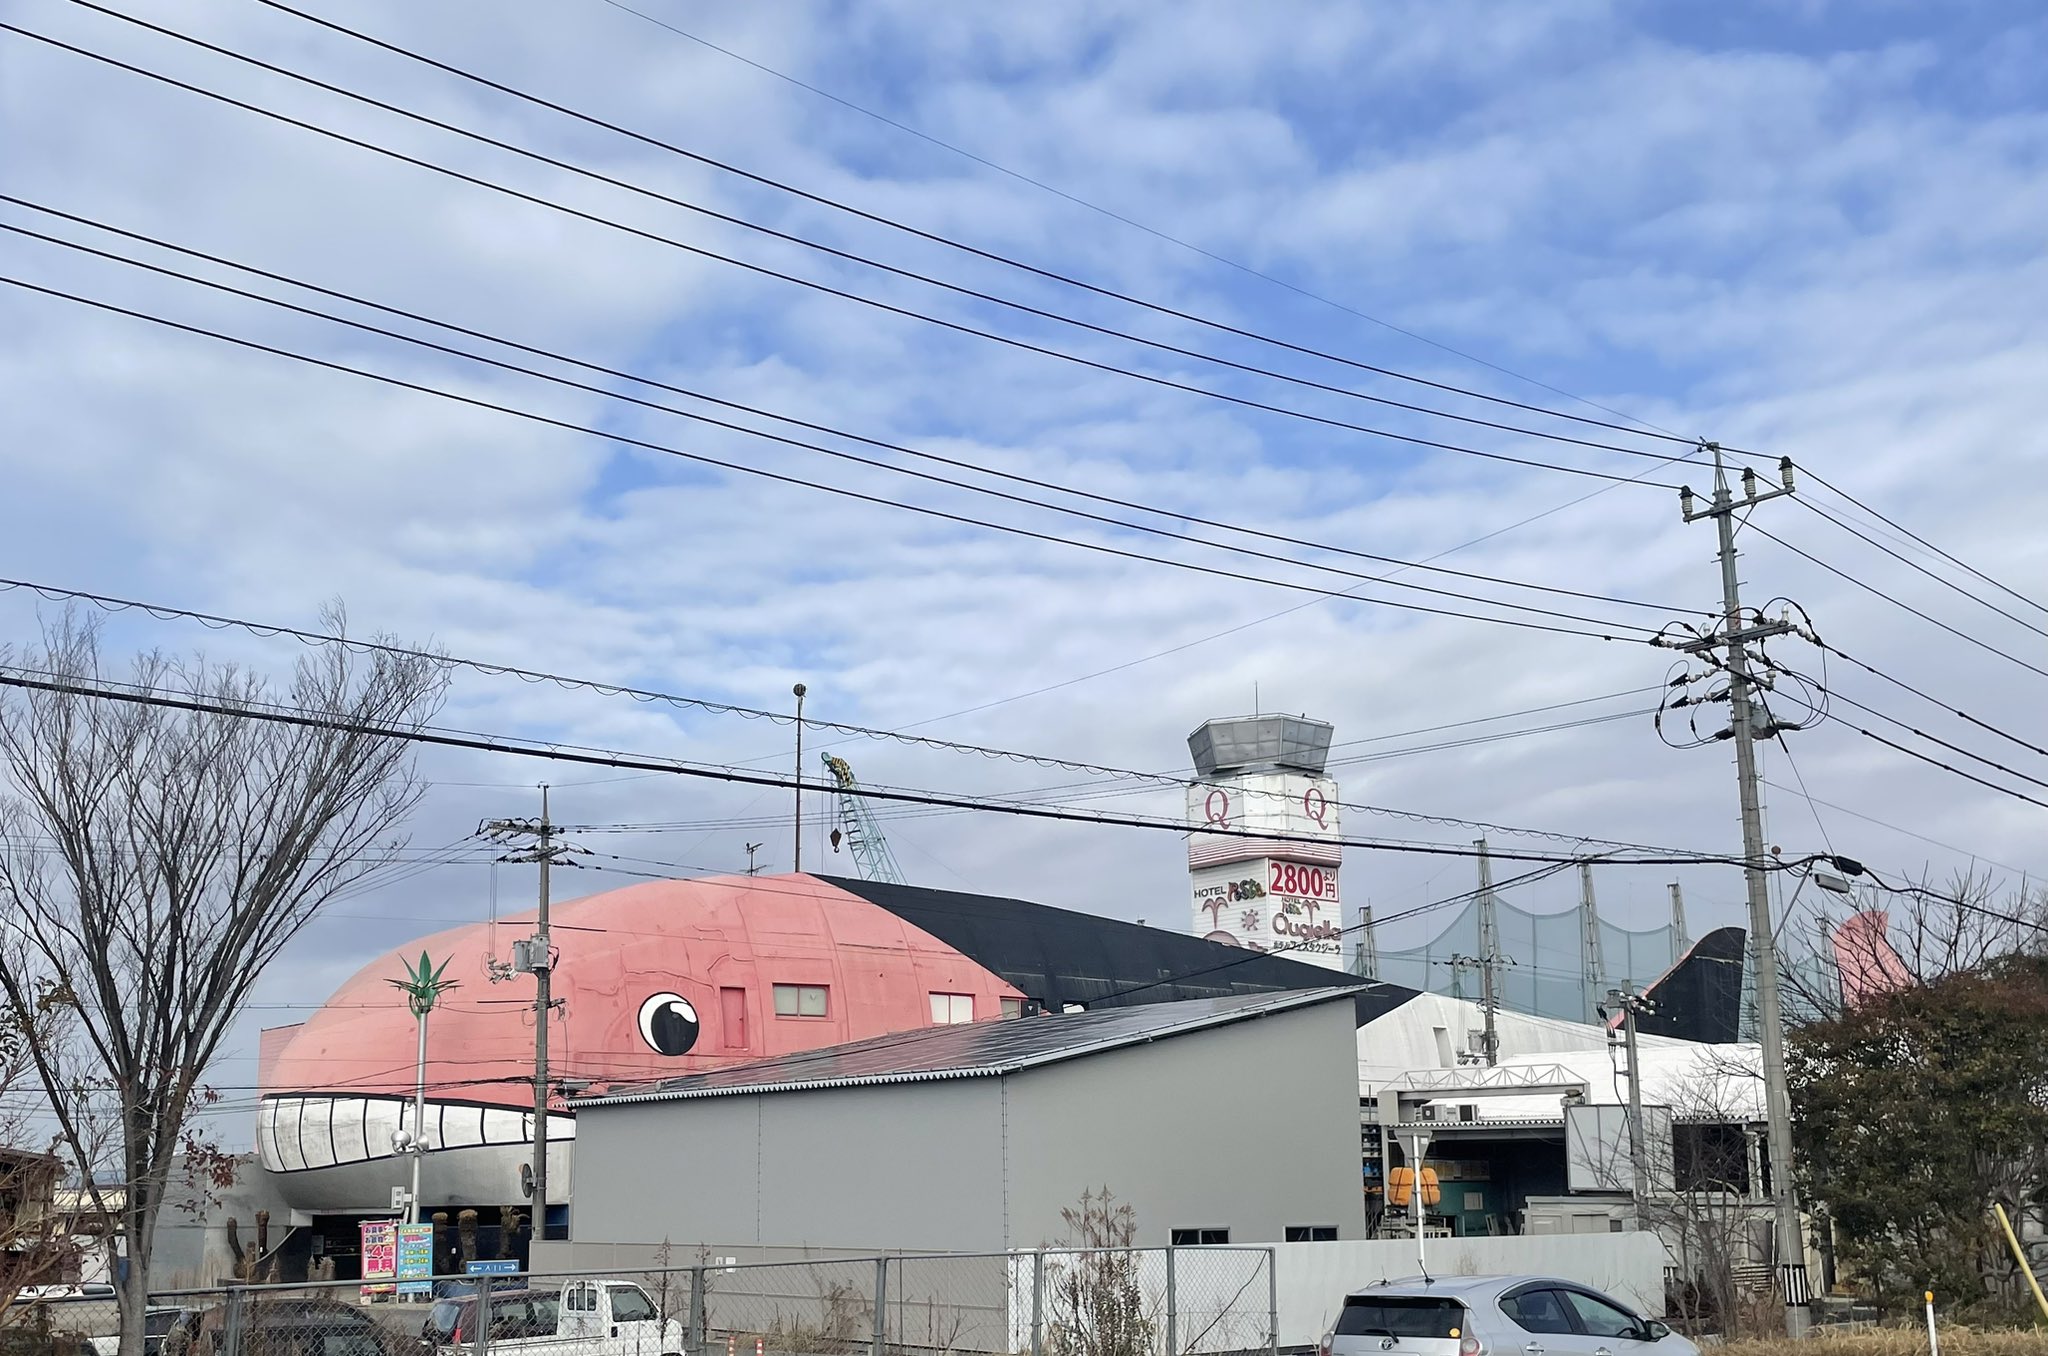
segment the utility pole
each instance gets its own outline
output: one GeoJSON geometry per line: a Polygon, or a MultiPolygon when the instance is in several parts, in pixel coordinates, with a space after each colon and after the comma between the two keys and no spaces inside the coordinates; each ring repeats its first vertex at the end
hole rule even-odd
{"type": "Polygon", "coordinates": [[[1673,881],[1669,886],[1671,909],[1671,924],[1674,934],[1674,960],[1682,956],[1689,949],[1690,943],[1681,884],[1673,881]]]}
{"type": "Polygon", "coordinates": [[[794,873],[802,873],[801,845],[803,792],[802,786],[803,768],[802,746],[803,724],[803,705],[807,690],[805,683],[797,682],[792,689],[796,702],[795,748],[795,802],[792,869],[794,873]]]}
{"type": "Polygon", "coordinates": [[[1717,531],[1724,614],[1715,634],[1677,647],[1701,655],[1725,647],[1731,709],[1731,734],[1735,743],[1744,849],[1750,947],[1753,962],[1759,1042],[1761,1046],[1780,1288],[1789,1336],[1804,1337],[1810,1328],[1804,1240],[1796,1189],[1779,986],[1779,967],[1765,871],[1767,851],[1762,828],[1755,748],[1757,715],[1747,645],[1792,630],[1791,624],[1758,618],[1746,625],[1740,602],[1735,547],[1736,513],[1794,492],[1791,458],[1780,459],[1781,485],[1759,492],[1755,470],[1744,468],[1740,500],[1730,492],[1721,446],[1707,442],[1714,460],[1714,494],[1710,506],[1695,511],[1691,488],[1680,489],[1683,520],[1712,517],[1717,531]]]}
{"type": "Polygon", "coordinates": [[[1479,937],[1484,1025],[1481,1052],[1484,1063],[1490,1066],[1497,1064],[1499,1045],[1497,1025],[1499,948],[1497,921],[1490,860],[1486,839],[1476,840],[1480,891],[1478,899],[1479,937]]]}
{"type": "Polygon", "coordinates": [[[1354,976],[1375,981],[1378,977],[1379,960],[1374,926],[1372,906],[1368,902],[1361,911],[1361,936],[1354,954],[1354,976]]]}
{"type": "Polygon", "coordinates": [[[1649,1189],[1649,1169],[1645,1142],[1640,1069],[1636,1024],[1639,1010],[1652,1006],[1642,996],[1617,989],[1608,991],[1607,1003],[1621,1011],[1627,1077],[1629,1086],[1629,1112],[1628,1129],[1631,1170],[1631,1199],[1638,1229],[1643,1229],[1644,1205],[1649,1189]]]}
{"type": "Polygon", "coordinates": [[[1587,1001],[1587,1015],[1590,1021],[1597,1015],[1602,995],[1607,992],[1603,952],[1593,879],[1590,862],[1580,861],[1579,868],[1581,891],[1580,912],[1582,951],[1581,961],[1582,981],[1587,1001]]]}
{"type": "Polygon", "coordinates": [[[549,818],[549,788],[541,785],[541,813],[537,831],[538,881],[537,929],[530,963],[536,980],[535,1065],[534,1088],[534,1142],[531,1171],[533,1186],[532,1242],[545,1242],[548,1204],[548,1088],[549,1066],[548,1031],[551,1008],[551,961],[549,923],[551,853],[553,828],[549,818]]]}
{"type": "Polygon", "coordinates": [[[575,865],[565,859],[574,849],[557,841],[556,830],[549,817],[549,786],[541,785],[541,813],[538,820],[505,819],[485,822],[479,833],[499,841],[530,839],[532,846],[500,856],[499,861],[537,863],[539,870],[536,933],[514,942],[511,967],[494,967],[490,977],[495,981],[520,973],[532,973],[536,980],[533,1145],[527,1176],[533,1207],[533,1240],[545,1240],[548,1184],[549,1110],[549,1026],[554,1004],[551,981],[553,963],[550,933],[550,871],[554,864],[575,865]]]}

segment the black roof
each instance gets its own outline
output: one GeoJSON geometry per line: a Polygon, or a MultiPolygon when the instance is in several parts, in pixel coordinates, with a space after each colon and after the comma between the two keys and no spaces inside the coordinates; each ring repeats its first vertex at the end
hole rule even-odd
{"type": "Polygon", "coordinates": [[[1715,930],[1702,937],[1671,969],[1646,989],[1646,995],[1656,1004],[1654,1010],[1638,1017],[1638,1029],[1643,1033],[1709,1043],[1730,1043],[1739,1040],[1742,996],[1747,947],[1745,929],[1730,926],[1715,930]]]}
{"type": "Polygon", "coordinates": [[[1327,986],[1319,989],[1128,1006],[1068,1014],[1053,1014],[922,1028],[680,1077],[629,1090],[575,1101],[575,1107],[831,1088],[999,1076],[1351,997],[1348,988],[1327,986]]]}
{"type": "Polygon", "coordinates": [[[1356,1021],[1361,1026],[1410,1000],[1416,991],[1395,985],[1365,981],[1321,966],[1247,950],[1180,933],[1018,899],[838,877],[818,877],[890,912],[932,935],[1004,979],[1048,1012],[1060,1012],[1071,1003],[1089,1009],[1325,988],[1335,985],[1355,986],[1356,1021]]]}

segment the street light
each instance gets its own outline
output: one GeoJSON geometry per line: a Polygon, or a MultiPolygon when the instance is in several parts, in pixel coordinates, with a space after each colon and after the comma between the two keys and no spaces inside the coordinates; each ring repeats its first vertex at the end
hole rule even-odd
{"type": "Polygon", "coordinates": [[[416,1085],[411,1132],[402,1127],[393,1135],[393,1151],[410,1155],[412,1160],[409,1204],[410,1223],[421,1222],[420,1185],[420,1166],[423,1155],[431,1147],[425,1136],[424,1121],[428,1017],[440,995],[457,986],[457,981],[445,979],[446,959],[437,968],[423,951],[416,966],[407,966],[403,978],[386,981],[404,992],[418,1028],[416,1067],[416,1085]]]}

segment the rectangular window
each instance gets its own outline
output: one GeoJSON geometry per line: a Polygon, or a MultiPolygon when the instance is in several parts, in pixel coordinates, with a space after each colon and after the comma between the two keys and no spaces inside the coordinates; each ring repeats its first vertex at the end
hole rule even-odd
{"type": "Polygon", "coordinates": [[[819,985],[774,984],[773,989],[774,1012],[780,1017],[824,1017],[828,1015],[827,987],[819,985]]]}
{"type": "Polygon", "coordinates": [[[1284,1242],[1308,1242],[1337,1241],[1337,1231],[1336,1226],[1318,1225],[1316,1226],[1286,1226],[1284,1232],[1284,1242]]]}
{"type": "Polygon", "coordinates": [[[1022,1017],[1024,1009],[1024,1000],[1017,998],[1010,998],[1006,997],[1001,1000],[1001,1016],[1006,1019],[1022,1017]]]}
{"type": "Polygon", "coordinates": [[[1171,1246],[1181,1246],[1224,1245],[1229,1244],[1229,1230],[1225,1228],[1177,1228],[1170,1231],[1171,1246]]]}
{"type": "Polygon", "coordinates": [[[722,1046],[728,1049],[747,1049],[746,1010],[746,989],[737,987],[724,987],[719,990],[722,1046]]]}
{"type": "Polygon", "coordinates": [[[972,994],[929,993],[931,1021],[934,1025],[968,1024],[974,1020],[972,994]]]}

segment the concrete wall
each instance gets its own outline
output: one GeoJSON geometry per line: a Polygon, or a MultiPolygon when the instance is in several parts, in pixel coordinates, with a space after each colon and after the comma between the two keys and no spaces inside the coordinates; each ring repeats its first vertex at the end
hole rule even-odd
{"type": "Polygon", "coordinates": [[[972,1079],[590,1108],[581,1112],[571,1232],[577,1243],[656,1245],[669,1238],[693,1257],[698,1245],[856,1252],[906,1249],[968,1251],[1001,1247],[1004,1204],[1002,1079],[972,1079]]]}
{"type": "MultiPolygon", "coordinates": [[[[1427,1268],[1433,1275],[1535,1274],[1576,1281],[1606,1293],[1646,1315],[1659,1316],[1664,1313],[1663,1270],[1668,1255],[1662,1243],[1650,1232],[1539,1237],[1521,1236],[1428,1239],[1427,1268]]],[[[1347,1292],[1385,1280],[1416,1276],[1419,1271],[1414,1240],[1373,1241],[1283,1245],[1276,1250],[1281,1346],[1309,1345],[1317,1342],[1337,1313],[1347,1292]]]]}
{"type": "Polygon", "coordinates": [[[1139,1246],[1165,1246],[1175,1227],[1226,1227],[1233,1243],[1277,1243],[1288,1225],[1336,1225],[1341,1239],[1364,1237],[1357,1096],[1352,1075],[1356,1027],[1351,1004],[1333,1001],[1035,1070],[1013,1077],[1008,1112],[1011,1169],[1008,1234],[1000,1246],[1031,1248],[1066,1238],[1060,1210],[1077,1204],[1083,1191],[1105,1186],[1136,1210],[1139,1246]]]}

